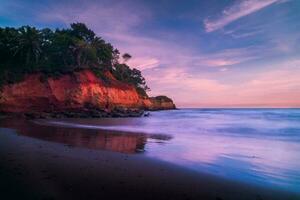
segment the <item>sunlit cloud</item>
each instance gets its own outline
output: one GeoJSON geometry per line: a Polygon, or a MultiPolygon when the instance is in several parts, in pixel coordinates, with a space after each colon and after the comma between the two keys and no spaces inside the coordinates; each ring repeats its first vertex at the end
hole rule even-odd
{"type": "Polygon", "coordinates": [[[128,64],[133,67],[137,68],[141,70],[149,69],[157,67],[159,64],[159,60],[155,58],[139,57],[141,58],[134,58],[129,61],[128,64]]]}
{"type": "MultiPolygon", "coordinates": [[[[185,90],[185,91],[190,90],[195,91],[212,92],[216,92],[223,91],[228,87],[219,83],[216,80],[200,78],[196,76],[191,75],[182,69],[178,68],[170,68],[166,69],[157,70],[152,74],[155,76],[149,77],[149,81],[158,82],[161,84],[165,84],[170,86],[174,86],[178,87],[180,83],[184,84],[185,90]]],[[[191,94],[194,95],[196,94],[191,94]]]]}
{"type": "MultiPolygon", "coordinates": [[[[205,79],[189,73],[181,69],[163,69],[151,72],[152,76],[148,77],[149,81],[154,83],[154,89],[153,96],[163,92],[171,96],[175,94],[179,106],[200,106],[205,107],[228,106],[233,107],[238,106],[256,106],[269,107],[275,106],[279,107],[294,106],[300,106],[299,100],[300,98],[300,84],[299,80],[300,74],[300,59],[294,59],[287,61],[281,62],[273,65],[275,70],[270,70],[255,74],[252,78],[243,80],[238,84],[231,84],[222,82],[217,79],[205,79]],[[164,85],[164,87],[159,87],[160,85],[164,85]]],[[[226,70],[221,74],[223,76],[230,72],[226,70]]]]}
{"type": "Polygon", "coordinates": [[[231,37],[237,39],[241,39],[249,37],[252,37],[258,34],[260,34],[264,32],[263,30],[251,30],[253,31],[248,31],[243,33],[239,33],[232,31],[225,31],[224,34],[231,35],[231,37]]]}
{"type": "Polygon", "coordinates": [[[241,18],[256,12],[277,2],[281,2],[281,0],[245,0],[241,1],[238,1],[231,6],[231,7],[224,9],[220,17],[213,19],[205,19],[204,22],[206,32],[212,32],[222,28],[227,25],[241,18]]]}
{"type": "Polygon", "coordinates": [[[233,65],[260,58],[261,56],[265,56],[268,52],[265,47],[259,46],[248,46],[250,47],[243,48],[239,48],[225,49],[220,51],[214,52],[216,53],[205,54],[198,57],[198,62],[199,66],[220,67],[233,65]]]}

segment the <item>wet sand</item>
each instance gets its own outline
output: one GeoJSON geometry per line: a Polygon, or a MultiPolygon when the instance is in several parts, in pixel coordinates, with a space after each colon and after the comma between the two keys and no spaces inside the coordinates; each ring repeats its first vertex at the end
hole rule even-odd
{"type": "MultiPolygon", "coordinates": [[[[251,199],[255,200],[276,199],[300,199],[299,196],[286,192],[257,187],[223,179],[213,176],[196,172],[165,162],[149,158],[138,152],[142,150],[144,142],[148,136],[142,134],[130,135],[113,133],[93,134],[91,139],[79,134],[75,129],[68,129],[59,127],[55,129],[47,128],[50,132],[56,130],[53,134],[59,135],[51,140],[46,137],[33,137],[29,135],[30,129],[24,131],[7,128],[0,128],[0,189],[1,199],[211,199],[215,200],[238,199],[251,199]],[[114,135],[105,142],[95,143],[95,139],[104,141],[110,134],[114,135]],[[77,142],[80,137],[82,142],[77,142]]],[[[25,130],[26,126],[15,126],[14,121],[6,121],[1,127],[21,128],[25,130]]],[[[45,127],[40,127],[40,131],[45,132],[45,127]]]]}

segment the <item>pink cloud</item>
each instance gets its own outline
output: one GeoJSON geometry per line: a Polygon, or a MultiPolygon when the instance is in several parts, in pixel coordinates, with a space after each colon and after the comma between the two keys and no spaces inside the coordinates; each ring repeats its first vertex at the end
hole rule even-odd
{"type": "Polygon", "coordinates": [[[257,46],[249,46],[251,47],[241,48],[226,49],[214,53],[206,54],[201,55],[196,58],[196,62],[199,63],[199,66],[220,67],[233,65],[245,62],[251,60],[256,59],[261,57],[263,55],[259,52],[264,52],[265,55],[268,51],[263,47],[257,46]]]}
{"type": "Polygon", "coordinates": [[[155,58],[139,57],[138,58],[134,58],[130,60],[129,60],[128,64],[132,67],[138,68],[138,69],[142,70],[154,68],[158,66],[160,62],[159,61],[159,60],[155,58]]]}
{"type": "MultiPolygon", "coordinates": [[[[250,78],[238,83],[235,82],[231,84],[220,82],[219,77],[213,78],[203,78],[196,75],[192,75],[182,69],[160,69],[147,75],[147,79],[152,83],[153,89],[152,95],[156,95],[163,92],[168,95],[172,96],[176,95],[176,101],[179,107],[229,107],[255,107],[259,106],[266,107],[295,107],[300,106],[300,83],[299,79],[300,75],[300,59],[294,59],[296,60],[287,61],[274,64],[273,69],[255,74],[250,78]]],[[[223,76],[231,72],[229,71],[225,71],[218,76],[223,76]]]]}

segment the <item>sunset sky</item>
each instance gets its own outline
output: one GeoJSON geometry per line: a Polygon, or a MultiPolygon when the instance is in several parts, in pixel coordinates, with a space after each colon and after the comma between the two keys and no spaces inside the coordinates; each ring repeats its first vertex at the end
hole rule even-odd
{"type": "Polygon", "coordinates": [[[151,0],[122,1],[106,0],[91,1],[83,0],[51,0],[47,1],[21,0],[0,0],[0,27],[30,25],[42,28],[46,27],[57,28],[68,27],[71,22],[81,22],[85,23],[100,36],[111,43],[123,53],[127,52],[134,57],[129,61],[130,66],[140,69],[145,77],[153,95],[164,94],[173,98],[178,107],[300,107],[300,0],[184,0],[163,0],[159,1],[151,0]]]}

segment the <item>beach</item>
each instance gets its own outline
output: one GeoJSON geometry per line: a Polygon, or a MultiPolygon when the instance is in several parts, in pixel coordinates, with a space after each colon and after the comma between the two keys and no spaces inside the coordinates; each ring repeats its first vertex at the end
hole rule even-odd
{"type": "Polygon", "coordinates": [[[171,138],[153,134],[136,133],[136,134],[112,131],[97,130],[97,133],[90,129],[46,126],[30,121],[6,119],[1,121],[0,136],[0,192],[3,199],[135,199],[211,199],[215,200],[238,199],[253,199],[257,200],[264,199],[299,199],[299,195],[293,192],[257,186],[223,178],[206,173],[202,173],[168,162],[150,157],[144,156],[146,141],[156,138],[166,141],[171,140],[171,138]]]}
{"type": "Polygon", "coordinates": [[[140,0],[52,0],[44,1],[0,0],[0,200],[153,200],[300,200],[300,0],[190,0],[182,1],[166,0],[160,1],[140,0]]]}

